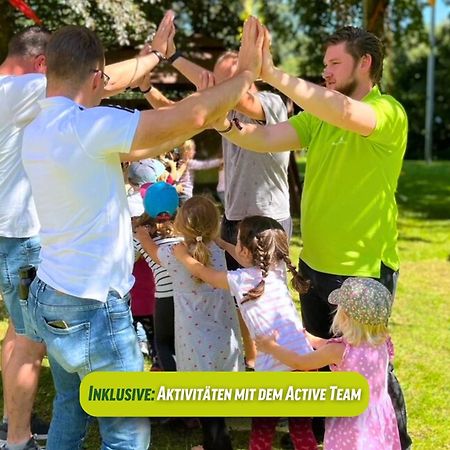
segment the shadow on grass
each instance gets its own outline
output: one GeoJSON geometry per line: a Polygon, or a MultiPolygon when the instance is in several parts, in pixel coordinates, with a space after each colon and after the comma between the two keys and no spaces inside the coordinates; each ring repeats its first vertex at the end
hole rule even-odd
{"type": "Polygon", "coordinates": [[[424,219],[437,220],[446,220],[450,219],[450,162],[434,162],[430,164],[418,161],[405,161],[402,170],[399,180],[397,198],[399,206],[402,210],[420,214],[424,219]]]}
{"type": "Polygon", "coordinates": [[[0,300],[1,298],[0,305],[0,321],[8,321],[9,319],[9,315],[6,308],[5,304],[1,295],[0,293],[0,300]]]}

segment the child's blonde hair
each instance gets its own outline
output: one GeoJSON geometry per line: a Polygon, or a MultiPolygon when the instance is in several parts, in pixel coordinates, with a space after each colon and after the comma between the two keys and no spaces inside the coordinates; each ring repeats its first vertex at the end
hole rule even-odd
{"type": "Polygon", "coordinates": [[[388,336],[388,328],[387,323],[383,323],[372,325],[362,323],[349,316],[342,305],[338,305],[331,327],[331,333],[336,336],[341,336],[348,342],[353,345],[358,346],[364,343],[368,343],[375,346],[383,344],[388,336]]]}
{"type": "Polygon", "coordinates": [[[182,235],[191,255],[197,260],[206,266],[210,265],[211,261],[211,254],[207,245],[218,236],[220,216],[219,211],[213,201],[206,197],[202,196],[194,196],[186,201],[181,207],[176,215],[174,224],[176,232],[182,235]]]}
{"type": "Polygon", "coordinates": [[[288,269],[293,276],[292,281],[292,287],[301,293],[305,293],[309,288],[309,281],[305,280],[292,263],[289,257],[289,245],[287,236],[281,224],[275,220],[271,218],[263,216],[251,216],[242,220],[239,226],[239,240],[240,244],[251,252],[252,258],[252,264],[261,269],[262,279],[257,286],[253,288],[244,295],[242,303],[259,298],[264,293],[265,281],[270,267],[280,261],[284,261],[288,269]]]}

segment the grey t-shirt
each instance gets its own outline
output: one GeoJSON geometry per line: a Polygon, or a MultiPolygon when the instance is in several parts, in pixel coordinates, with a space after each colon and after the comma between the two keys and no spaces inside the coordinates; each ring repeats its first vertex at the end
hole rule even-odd
{"type": "MultiPolygon", "coordinates": [[[[289,160],[289,151],[274,153],[258,153],[246,150],[228,141],[223,137],[222,142],[225,176],[225,215],[228,220],[239,220],[252,215],[262,215],[274,218],[276,220],[283,220],[290,217],[289,191],[287,172],[289,160]]],[[[287,109],[279,95],[269,92],[259,92],[258,95],[265,114],[265,124],[273,124],[287,120],[287,109]]],[[[234,110],[230,116],[238,118],[241,123],[261,123],[261,121],[254,120],[234,110]]]]}

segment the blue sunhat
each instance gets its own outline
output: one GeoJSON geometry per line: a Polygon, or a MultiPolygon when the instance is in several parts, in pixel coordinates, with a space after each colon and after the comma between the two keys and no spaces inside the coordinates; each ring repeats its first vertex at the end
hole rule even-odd
{"type": "Polygon", "coordinates": [[[128,176],[130,183],[134,184],[140,187],[141,186],[146,183],[155,183],[160,176],[164,173],[165,167],[163,163],[157,159],[153,159],[149,158],[140,161],[132,162],[128,169],[128,176]]]}
{"type": "Polygon", "coordinates": [[[144,197],[144,204],[145,212],[152,218],[156,218],[162,214],[167,214],[172,217],[176,212],[179,205],[179,198],[175,187],[165,182],[161,181],[149,186],[144,197]]]}

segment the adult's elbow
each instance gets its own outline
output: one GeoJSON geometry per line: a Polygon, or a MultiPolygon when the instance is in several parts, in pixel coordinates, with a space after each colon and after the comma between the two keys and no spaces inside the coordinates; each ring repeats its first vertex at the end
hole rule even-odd
{"type": "Polygon", "coordinates": [[[208,122],[208,115],[206,110],[202,107],[197,106],[197,107],[192,108],[190,112],[189,122],[195,130],[199,130],[205,128],[208,122]]]}

